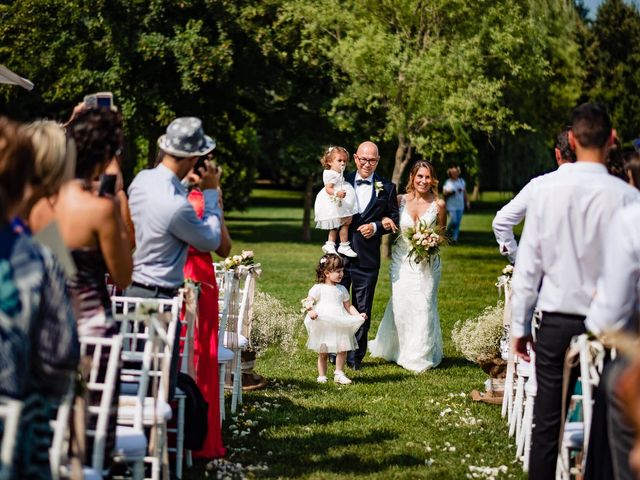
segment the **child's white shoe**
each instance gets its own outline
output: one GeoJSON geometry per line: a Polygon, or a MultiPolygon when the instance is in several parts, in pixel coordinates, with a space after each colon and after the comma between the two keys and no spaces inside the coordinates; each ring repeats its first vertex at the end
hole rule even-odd
{"type": "Polygon", "coordinates": [[[327,383],[328,380],[326,376],[322,375],[317,377],[317,383],[327,383]]]}
{"type": "Polygon", "coordinates": [[[353,258],[358,256],[358,254],[354,251],[353,250],[350,245],[350,242],[341,242],[337,250],[337,252],[345,256],[353,258]]]}
{"type": "Polygon", "coordinates": [[[341,371],[336,371],[334,374],[334,382],[343,385],[347,385],[352,383],[352,381],[341,371]]]}
{"type": "Polygon", "coordinates": [[[322,251],[326,254],[337,254],[335,246],[335,243],[331,242],[327,242],[322,246],[322,251]]]}

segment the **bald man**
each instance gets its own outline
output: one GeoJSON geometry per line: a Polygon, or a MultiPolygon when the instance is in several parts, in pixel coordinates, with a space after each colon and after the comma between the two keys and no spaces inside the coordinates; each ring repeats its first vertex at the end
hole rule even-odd
{"type": "Polygon", "coordinates": [[[375,173],[380,158],[377,146],[371,141],[361,143],[353,157],[358,170],[347,175],[345,180],[353,185],[356,194],[358,213],[353,216],[349,231],[349,240],[358,257],[346,259],[345,274],[342,283],[347,289],[351,288],[352,302],[358,311],[366,313],[367,319],[356,334],[359,349],[349,352],[347,362],[350,367],[356,370],[360,369],[362,360],[366,353],[372,305],[380,267],[380,248],[382,235],[392,232],[383,227],[381,221],[383,217],[389,217],[397,225],[399,221],[399,215],[396,188],[394,184],[375,173]]]}

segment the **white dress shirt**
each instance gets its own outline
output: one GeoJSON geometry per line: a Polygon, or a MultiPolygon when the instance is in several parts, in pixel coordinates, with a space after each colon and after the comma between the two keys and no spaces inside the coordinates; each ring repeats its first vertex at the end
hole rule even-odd
{"type": "Polygon", "coordinates": [[[354,186],[356,194],[358,207],[358,213],[362,214],[368,205],[371,200],[372,196],[373,182],[373,174],[367,178],[362,178],[356,171],[354,186]],[[356,183],[360,180],[371,182],[368,184],[363,183],[359,185],[356,183]]]}
{"type": "Polygon", "coordinates": [[[559,172],[543,182],[538,182],[531,191],[526,220],[514,273],[511,303],[512,309],[512,333],[514,337],[522,337],[531,333],[531,319],[535,308],[544,311],[567,314],[586,315],[596,288],[596,282],[602,270],[605,250],[610,239],[609,230],[612,215],[623,206],[640,200],[640,193],[634,188],[617,178],[609,175],[604,165],[594,163],[578,162],[570,168],[559,172]]]}
{"type": "Polygon", "coordinates": [[[513,231],[514,227],[520,223],[525,218],[532,191],[537,183],[547,179],[566,168],[570,168],[573,163],[563,163],[554,171],[534,178],[527,183],[522,189],[512,200],[496,213],[492,226],[496,240],[499,246],[499,250],[502,255],[506,255],[511,263],[515,263],[518,246],[513,231]]]}
{"type": "Polygon", "coordinates": [[[585,321],[587,329],[597,334],[607,331],[613,331],[625,328],[634,330],[636,334],[640,317],[640,204],[635,204],[625,208],[617,213],[612,221],[608,236],[608,242],[604,255],[604,271],[598,280],[596,297],[592,303],[585,321]]]}

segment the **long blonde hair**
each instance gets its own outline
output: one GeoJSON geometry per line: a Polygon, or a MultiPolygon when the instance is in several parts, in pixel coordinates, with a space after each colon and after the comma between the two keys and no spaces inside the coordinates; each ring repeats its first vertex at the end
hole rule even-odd
{"type": "Polygon", "coordinates": [[[435,198],[438,198],[438,183],[435,170],[433,166],[430,162],[424,160],[420,160],[415,162],[410,171],[409,179],[407,184],[405,188],[407,194],[414,193],[414,180],[417,173],[420,168],[428,168],[431,178],[431,192],[434,194],[435,198]]]}
{"type": "Polygon", "coordinates": [[[26,125],[26,131],[30,135],[35,155],[35,170],[32,182],[35,186],[41,187],[45,196],[49,196],[55,194],[64,182],[73,178],[76,162],[76,150],[74,141],[67,138],[63,129],[60,125],[52,121],[40,120],[26,125]]]}

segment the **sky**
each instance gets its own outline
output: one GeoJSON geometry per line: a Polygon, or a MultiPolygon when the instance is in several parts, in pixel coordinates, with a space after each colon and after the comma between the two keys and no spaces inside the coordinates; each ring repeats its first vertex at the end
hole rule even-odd
{"type": "Polygon", "coordinates": [[[594,19],[595,19],[595,15],[597,10],[597,7],[601,4],[603,0],[583,0],[584,5],[589,9],[589,18],[594,19]]]}

